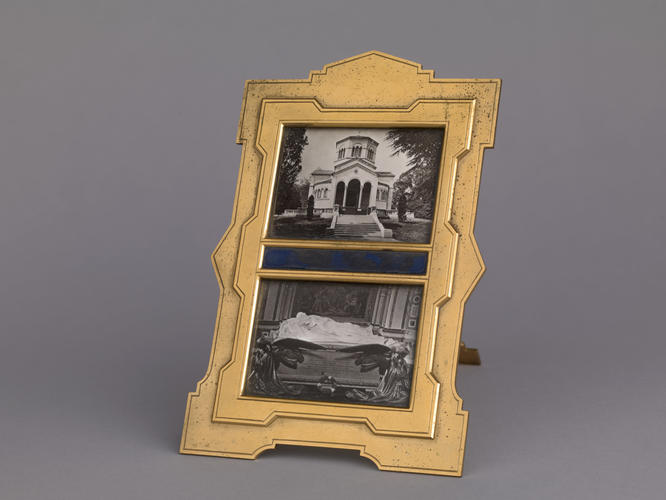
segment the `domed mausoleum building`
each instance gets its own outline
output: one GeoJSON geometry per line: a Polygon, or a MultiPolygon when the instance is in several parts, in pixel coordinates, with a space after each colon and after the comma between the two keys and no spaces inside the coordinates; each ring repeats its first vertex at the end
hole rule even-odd
{"type": "Polygon", "coordinates": [[[309,198],[314,201],[314,213],[324,216],[332,216],[335,211],[341,214],[368,214],[375,210],[380,217],[387,216],[391,206],[395,176],[392,172],[378,170],[376,161],[378,142],[367,136],[353,135],[336,142],[336,151],[332,170],[318,169],[313,171],[310,177],[309,198]]]}

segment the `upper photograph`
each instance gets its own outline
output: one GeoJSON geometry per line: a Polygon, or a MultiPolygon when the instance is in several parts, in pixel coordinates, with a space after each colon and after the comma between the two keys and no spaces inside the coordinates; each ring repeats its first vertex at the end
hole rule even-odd
{"type": "Polygon", "coordinates": [[[417,243],[430,243],[444,136],[444,128],[382,128],[360,129],[342,128],[284,127],[268,237],[299,239],[328,239],[417,243]]]}

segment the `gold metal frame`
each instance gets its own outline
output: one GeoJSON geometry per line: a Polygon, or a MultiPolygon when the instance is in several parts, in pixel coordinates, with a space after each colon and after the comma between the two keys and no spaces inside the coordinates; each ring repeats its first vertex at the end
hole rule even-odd
{"type": "Polygon", "coordinates": [[[419,64],[374,51],[328,65],[305,80],[247,81],[237,140],[244,146],[232,222],[212,256],[221,291],[209,368],[194,393],[189,394],[180,451],[184,453],[254,459],[263,451],[284,444],[356,449],[381,469],[461,476],[468,416],[455,389],[464,303],[485,269],[473,235],[483,150],[493,144],[500,84],[498,79],[451,80],[434,78],[434,72],[423,70],[419,64]],[[250,397],[242,395],[259,279],[269,278],[376,283],[421,284],[424,288],[409,408],[399,408],[250,397]],[[314,127],[446,127],[432,239],[428,244],[269,239],[267,233],[282,130],[287,124],[314,127]],[[262,270],[263,251],[267,245],[309,248],[327,248],[417,250],[428,252],[428,274],[418,276],[366,273],[262,270]]]}

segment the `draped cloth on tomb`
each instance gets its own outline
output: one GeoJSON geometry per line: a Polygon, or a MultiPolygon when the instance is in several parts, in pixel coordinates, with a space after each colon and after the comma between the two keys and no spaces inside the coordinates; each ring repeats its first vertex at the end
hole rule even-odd
{"type": "Polygon", "coordinates": [[[346,322],[339,322],[327,317],[306,314],[300,311],[296,316],[282,321],[278,333],[278,338],[294,338],[320,344],[339,345],[358,345],[383,343],[386,339],[373,333],[372,326],[362,326],[346,322]]]}

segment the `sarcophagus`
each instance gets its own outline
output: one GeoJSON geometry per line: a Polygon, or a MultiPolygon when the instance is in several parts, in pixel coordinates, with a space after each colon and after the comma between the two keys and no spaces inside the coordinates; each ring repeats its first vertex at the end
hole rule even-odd
{"type": "Polygon", "coordinates": [[[360,365],[356,363],[358,357],[353,354],[338,351],[337,349],[350,346],[328,345],[325,350],[309,351],[303,351],[303,362],[299,363],[295,370],[283,364],[278,367],[277,374],[283,382],[310,385],[320,384],[324,380],[332,381],[327,378],[331,377],[337,385],[353,388],[376,388],[380,381],[379,369],[375,369],[363,372],[360,365]]]}
{"type": "Polygon", "coordinates": [[[408,403],[411,381],[412,363],[408,356],[411,350],[407,343],[390,336],[384,336],[369,325],[343,323],[318,316],[299,313],[296,317],[278,322],[262,322],[259,326],[245,391],[245,395],[312,400],[356,402],[403,407],[408,403]]]}

